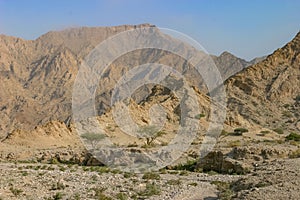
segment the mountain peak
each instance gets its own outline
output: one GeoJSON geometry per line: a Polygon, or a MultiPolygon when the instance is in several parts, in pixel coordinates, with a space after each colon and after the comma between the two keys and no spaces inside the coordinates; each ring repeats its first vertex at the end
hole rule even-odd
{"type": "Polygon", "coordinates": [[[219,57],[226,56],[237,57],[235,56],[229,52],[227,51],[225,51],[221,53],[219,57]]]}

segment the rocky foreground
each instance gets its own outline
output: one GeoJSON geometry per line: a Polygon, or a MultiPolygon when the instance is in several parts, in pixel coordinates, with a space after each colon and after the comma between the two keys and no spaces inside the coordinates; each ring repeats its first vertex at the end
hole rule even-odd
{"type": "Polygon", "coordinates": [[[257,166],[253,172],[245,175],[223,175],[212,171],[207,173],[193,172],[186,170],[162,170],[158,172],[152,172],[141,174],[136,174],[114,170],[104,167],[90,167],[74,165],[60,164],[20,163],[0,163],[0,199],[108,199],[154,199],[168,199],[172,200],[176,199],[180,200],[185,199],[189,200],[208,199],[298,199],[300,192],[300,179],[298,178],[300,171],[300,158],[295,159],[282,159],[265,162],[257,166]]]}

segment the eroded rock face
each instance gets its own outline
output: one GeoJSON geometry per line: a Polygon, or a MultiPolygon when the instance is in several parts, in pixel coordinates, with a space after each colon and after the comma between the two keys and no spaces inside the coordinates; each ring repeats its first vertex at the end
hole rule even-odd
{"type": "Polygon", "coordinates": [[[212,152],[211,152],[206,156],[200,160],[197,166],[198,168],[202,168],[205,171],[215,171],[221,173],[231,174],[234,173],[241,174],[245,174],[249,172],[252,168],[251,166],[247,164],[242,162],[228,157],[220,151],[214,151],[212,152]]]}
{"type": "Polygon", "coordinates": [[[300,131],[297,124],[299,121],[299,106],[298,108],[296,98],[300,93],[300,40],[300,33],[298,33],[294,39],[283,47],[277,50],[266,58],[266,59],[236,74],[225,81],[226,90],[228,98],[228,124],[238,124],[245,126],[250,126],[257,125],[272,128],[278,128],[279,124],[286,123],[284,128],[288,131],[300,131]]]}
{"type": "MultiPolygon", "coordinates": [[[[72,104],[72,96],[73,84],[80,66],[88,54],[99,44],[106,39],[123,31],[132,30],[137,28],[154,27],[153,25],[146,24],[132,26],[128,25],[112,27],[77,28],[73,28],[61,31],[52,31],[43,35],[36,40],[28,41],[18,38],[2,35],[0,37],[0,84],[4,90],[1,90],[0,97],[0,138],[17,129],[31,130],[38,125],[42,125],[53,120],[58,120],[66,123],[70,122],[72,112],[71,108],[72,104]]],[[[158,63],[173,67],[180,72],[187,78],[191,85],[196,85],[202,92],[206,93],[207,89],[200,75],[182,58],[160,50],[145,49],[136,51],[122,56],[113,62],[111,65],[104,73],[103,81],[99,83],[98,91],[95,98],[98,103],[96,107],[98,114],[103,114],[109,107],[110,103],[111,93],[117,81],[128,71],[136,66],[147,63],[158,63]]],[[[224,80],[242,69],[249,64],[227,52],[218,57],[212,56],[224,80]]],[[[132,95],[138,103],[142,101],[145,96],[151,92],[151,87],[144,87],[138,92],[132,95]]]]}

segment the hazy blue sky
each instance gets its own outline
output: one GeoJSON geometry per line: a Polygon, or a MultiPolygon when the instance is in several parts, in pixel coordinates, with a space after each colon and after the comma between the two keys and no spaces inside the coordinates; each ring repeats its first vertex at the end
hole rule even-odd
{"type": "Polygon", "coordinates": [[[226,50],[238,56],[249,60],[257,56],[261,56],[272,52],[286,43],[293,38],[300,29],[300,0],[294,0],[189,0],[105,0],[4,0],[0,0],[0,33],[10,35],[21,37],[27,39],[34,39],[50,30],[58,30],[69,27],[84,26],[108,26],[126,24],[138,24],[147,22],[161,27],[174,29],[190,36],[196,40],[210,53],[217,55],[226,50]]]}

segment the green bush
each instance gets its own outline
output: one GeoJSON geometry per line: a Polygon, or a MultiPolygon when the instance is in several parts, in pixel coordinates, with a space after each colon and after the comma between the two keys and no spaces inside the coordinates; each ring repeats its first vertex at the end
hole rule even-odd
{"type": "Polygon", "coordinates": [[[273,129],[273,131],[279,134],[283,134],[284,133],[283,129],[279,128],[275,128],[277,129],[273,129]]]}
{"type": "Polygon", "coordinates": [[[105,200],[113,200],[111,197],[107,196],[103,193],[107,188],[99,187],[95,188],[93,188],[93,189],[95,193],[95,194],[94,196],[98,198],[96,199],[105,200]]]}
{"type": "Polygon", "coordinates": [[[139,133],[144,137],[146,138],[145,145],[141,146],[144,148],[152,147],[154,144],[153,142],[159,137],[160,137],[166,134],[167,133],[163,131],[159,131],[158,127],[157,127],[153,125],[147,125],[149,126],[144,126],[139,129],[138,132],[139,133]]]}
{"type": "Polygon", "coordinates": [[[10,191],[16,196],[19,196],[23,191],[24,190],[13,188],[15,187],[10,187],[10,191]]]}
{"type": "Polygon", "coordinates": [[[286,140],[291,141],[291,140],[294,141],[300,141],[300,135],[292,132],[293,133],[290,133],[287,137],[286,135],[286,140]]]}
{"type": "Polygon", "coordinates": [[[242,133],[248,132],[248,129],[244,128],[237,128],[233,130],[235,131],[231,134],[237,136],[241,136],[244,134],[242,133]]]}
{"type": "Polygon", "coordinates": [[[171,185],[180,185],[181,184],[181,180],[179,179],[170,179],[172,180],[168,180],[166,183],[166,184],[171,185]]]}
{"type": "Polygon", "coordinates": [[[187,161],[187,162],[183,164],[179,164],[171,168],[174,170],[184,170],[194,172],[196,170],[197,160],[191,160],[187,161]]]}
{"type": "Polygon", "coordinates": [[[231,184],[226,182],[220,181],[212,181],[211,183],[215,185],[216,185],[216,186],[219,191],[218,195],[219,199],[226,200],[230,200],[234,194],[234,193],[231,188],[231,184]]]}
{"type": "Polygon", "coordinates": [[[55,200],[59,200],[63,199],[64,194],[59,192],[57,192],[57,193],[53,195],[52,199],[55,200]]]}
{"type": "Polygon", "coordinates": [[[300,158],[300,149],[296,149],[298,150],[294,151],[289,154],[289,158],[300,158]]]}
{"type": "Polygon", "coordinates": [[[295,99],[297,101],[295,102],[300,102],[300,95],[297,95],[295,99]]]}
{"type": "Polygon", "coordinates": [[[52,185],[51,190],[61,190],[65,189],[65,185],[61,182],[59,181],[53,184],[52,185]]]}
{"type": "Polygon", "coordinates": [[[128,198],[128,196],[126,194],[122,193],[118,193],[116,196],[117,199],[120,200],[127,200],[128,198]]]}
{"type": "Polygon", "coordinates": [[[202,114],[198,114],[194,117],[197,119],[202,119],[200,118],[205,117],[205,114],[201,113],[202,114]]]}
{"type": "Polygon", "coordinates": [[[150,197],[148,196],[159,195],[161,192],[161,190],[159,186],[154,183],[148,183],[146,186],[145,190],[144,190],[140,192],[139,193],[140,196],[146,196],[150,197]]]}
{"type": "Polygon", "coordinates": [[[150,179],[155,180],[159,180],[160,179],[160,175],[156,173],[152,172],[147,172],[143,175],[142,179],[148,179],[149,180],[150,179]]]}

